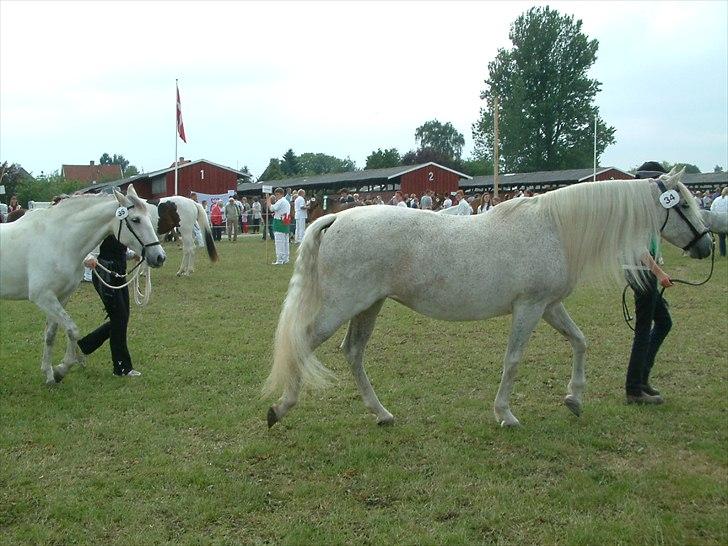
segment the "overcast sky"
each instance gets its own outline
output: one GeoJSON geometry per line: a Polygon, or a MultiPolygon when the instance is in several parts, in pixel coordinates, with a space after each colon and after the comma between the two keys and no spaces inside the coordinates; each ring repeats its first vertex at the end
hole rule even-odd
{"type": "MultiPolygon", "coordinates": [[[[180,143],[178,155],[191,159],[205,159],[235,168],[247,165],[256,177],[262,173],[271,157],[281,157],[289,147],[297,153],[320,152],[343,158],[349,156],[360,169],[373,149],[395,147],[402,153],[415,148],[414,129],[429,119],[451,122],[466,138],[465,158],[473,151],[471,125],[478,118],[487,66],[499,49],[510,47],[508,28],[518,15],[539,2],[133,2],[37,2],[0,0],[0,160],[19,163],[34,174],[59,170],[62,164],[87,164],[105,152],[121,154],[145,172],[167,167],[174,160],[175,81],[178,77],[188,144],[180,143]]],[[[690,162],[711,173],[715,164],[728,168],[728,2],[549,2],[550,7],[583,20],[583,32],[599,41],[598,59],[590,75],[603,83],[596,100],[605,121],[616,128],[616,144],[607,148],[599,163],[629,169],[649,159],[690,162]]]]}

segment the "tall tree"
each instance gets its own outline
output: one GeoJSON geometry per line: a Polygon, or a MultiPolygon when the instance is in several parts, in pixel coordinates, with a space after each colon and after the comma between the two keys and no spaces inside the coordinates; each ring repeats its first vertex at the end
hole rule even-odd
{"type": "Polygon", "coordinates": [[[512,49],[499,49],[495,59],[488,64],[489,77],[485,81],[486,87],[480,97],[487,102],[481,110],[481,118],[473,124],[473,134],[477,152],[489,158],[493,158],[493,98],[497,95],[499,103],[499,145],[504,170],[509,171],[531,171],[589,167],[593,163],[593,135],[595,115],[597,120],[597,157],[601,155],[609,144],[614,143],[615,128],[607,125],[599,116],[599,108],[593,103],[601,85],[599,81],[588,77],[587,72],[596,60],[598,41],[589,39],[581,30],[583,22],[546,7],[533,7],[517,18],[511,26],[509,37],[513,45],[512,49]]]}
{"type": "Polygon", "coordinates": [[[134,174],[138,174],[137,168],[133,166],[130,167],[129,162],[123,155],[119,154],[115,154],[111,157],[108,153],[104,153],[100,158],[99,163],[103,165],[111,165],[115,164],[120,166],[123,176],[131,176],[134,174]],[[133,173],[128,171],[133,168],[133,173]]]}
{"type": "Polygon", "coordinates": [[[260,176],[258,180],[259,181],[279,180],[285,178],[285,176],[281,168],[280,160],[276,158],[271,158],[268,165],[264,171],[260,176]]]}
{"type": "Polygon", "coordinates": [[[417,143],[420,148],[430,148],[441,153],[446,157],[456,160],[460,159],[464,143],[464,138],[462,134],[458,132],[450,122],[443,124],[436,119],[426,122],[415,130],[415,138],[417,143]]]}
{"type": "Polygon", "coordinates": [[[283,173],[287,177],[293,177],[297,176],[300,172],[300,168],[297,156],[290,148],[283,156],[280,163],[280,167],[283,173]]]}
{"type": "Polygon", "coordinates": [[[321,153],[304,153],[297,157],[299,169],[299,175],[303,176],[308,175],[319,175],[323,174],[347,172],[355,170],[355,163],[348,158],[342,160],[333,156],[321,153]]]}
{"type": "Polygon", "coordinates": [[[723,167],[719,165],[715,164],[713,172],[716,173],[723,172],[723,167]]]}
{"type": "Polygon", "coordinates": [[[462,162],[449,156],[448,154],[430,147],[425,147],[415,150],[411,150],[403,155],[401,161],[401,165],[415,165],[433,162],[455,170],[462,171],[462,162]]]}
{"type": "Polygon", "coordinates": [[[377,169],[400,166],[401,156],[396,148],[384,149],[378,148],[377,150],[372,152],[367,158],[365,168],[368,169],[377,169]]]}

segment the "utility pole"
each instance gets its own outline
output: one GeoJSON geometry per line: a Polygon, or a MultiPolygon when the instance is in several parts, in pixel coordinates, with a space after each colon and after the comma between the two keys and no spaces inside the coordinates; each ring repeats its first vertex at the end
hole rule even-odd
{"type": "Polygon", "coordinates": [[[497,197],[499,189],[498,181],[499,161],[499,117],[498,96],[495,96],[493,103],[494,127],[494,175],[493,179],[494,187],[494,196],[497,197]]]}

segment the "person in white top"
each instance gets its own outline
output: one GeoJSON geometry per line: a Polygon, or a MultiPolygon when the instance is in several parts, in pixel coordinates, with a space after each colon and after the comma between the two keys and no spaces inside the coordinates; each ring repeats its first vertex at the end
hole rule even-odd
{"type": "Polygon", "coordinates": [[[274,234],[276,255],[276,260],[272,265],[280,265],[288,263],[289,259],[289,255],[290,211],[291,207],[289,201],[284,198],[284,192],[282,188],[276,188],[274,192],[276,197],[276,202],[271,205],[271,199],[269,194],[267,200],[268,208],[273,214],[273,222],[272,226],[274,234]]]}
{"type": "Polygon", "coordinates": [[[472,209],[470,205],[464,195],[464,190],[460,190],[456,193],[459,200],[457,207],[457,215],[472,215],[472,209]]]}
{"type": "Polygon", "coordinates": [[[295,218],[296,225],[295,234],[295,242],[299,245],[302,241],[305,233],[307,217],[308,206],[305,199],[305,190],[300,189],[294,202],[295,218]]]}
{"type": "Polygon", "coordinates": [[[452,200],[448,194],[442,204],[442,209],[447,209],[451,207],[452,207],[452,200]]]}
{"type": "MultiPolygon", "coordinates": [[[[712,203],[710,208],[710,212],[726,215],[728,214],[728,187],[724,187],[720,196],[715,199],[712,203]]],[[[726,256],[726,233],[718,233],[719,241],[719,250],[721,258],[726,256]]]]}

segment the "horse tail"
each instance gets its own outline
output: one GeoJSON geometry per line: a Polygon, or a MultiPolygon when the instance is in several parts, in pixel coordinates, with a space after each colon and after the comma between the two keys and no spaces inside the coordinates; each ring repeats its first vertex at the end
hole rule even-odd
{"type": "Polygon", "coordinates": [[[322,304],[321,290],[318,274],[318,258],[321,239],[325,230],[336,220],[336,215],[330,214],[317,220],[308,227],[299,249],[294,269],[276,330],[273,365],[263,388],[263,394],[268,397],[284,390],[293,390],[304,384],[319,387],[325,385],[332,376],[331,372],[314,356],[310,341],[311,331],[322,304]]]}
{"type": "Polygon", "coordinates": [[[218,261],[218,256],[211,230],[207,217],[207,215],[201,204],[194,202],[197,209],[197,222],[203,232],[207,252],[209,257],[212,262],[218,261]]]}

